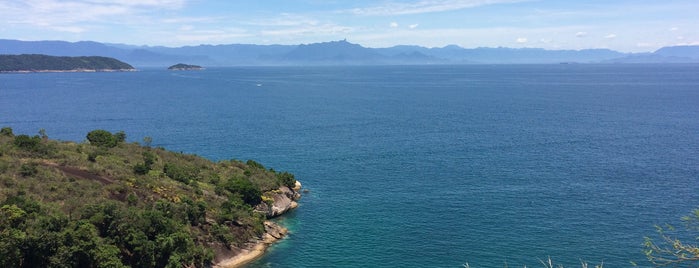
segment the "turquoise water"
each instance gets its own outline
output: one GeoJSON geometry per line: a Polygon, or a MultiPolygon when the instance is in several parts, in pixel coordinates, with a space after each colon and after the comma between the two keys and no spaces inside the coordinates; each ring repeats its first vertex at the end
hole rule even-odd
{"type": "Polygon", "coordinates": [[[34,134],[43,127],[51,138],[82,141],[88,131],[99,128],[125,131],[130,141],[141,141],[144,136],[153,137],[153,144],[214,159],[255,159],[269,167],[293,172],[310,192],[303,197],[300,208],[280,220],[291,229],[291,234],[250,267],[460,267],[467,262],[473,267],[536,267],[549,256],[567,266],[578,266],[581,259],[611,267],[629,267],[631,260],[643,265],[642,237],[654,234],[654,224],[675,223],[699,204],[699,65],[476,65],[470,66],[298,67],[215,68],[194,72],[170,72],[151,69],[133,73],[0,74],[0,125],[13,127],[16,133],[34,134]]]}

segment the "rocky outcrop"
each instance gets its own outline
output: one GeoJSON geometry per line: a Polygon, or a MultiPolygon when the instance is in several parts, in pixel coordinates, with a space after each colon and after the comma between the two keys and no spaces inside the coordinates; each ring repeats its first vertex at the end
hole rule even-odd
{"type": "MultiPolygon", "coordinates": [[[[250,241],[243,247],[232,249],[228,249],[220,248],[221,251],[228,251],[224,253],[215,254],[224,258],[216,259],[213,266],[215,268],[234,268],[241,267],[250,262],[263,255],[269,246],[287,235],[288,230],[282,226],[272,221],[264,221],[265,233],[260,237],[250,241]]],[[[276,190],[264,193],[265,201],[255,207],[255,210],[266,214],[268,218],[278,216],[298,206],[296,202],[301,196],[299,192],[301,189],[301,184],[297,181],[294,188],[290,189],[289,187],[283,186],[276,190]]]]}
{"type": "Polygon", "coordinates": [[[276,190],[264,193],[263,201],[255,207],[255,211],[263,213],[269,218],[273,218],[285,213],[290,210],[296,208],[298,205],[297,201],[301,196],[299,192],[301,188],[301,184],[297,181],[295,186],[292,190],[289,187],[283,186],[276,190]]]}

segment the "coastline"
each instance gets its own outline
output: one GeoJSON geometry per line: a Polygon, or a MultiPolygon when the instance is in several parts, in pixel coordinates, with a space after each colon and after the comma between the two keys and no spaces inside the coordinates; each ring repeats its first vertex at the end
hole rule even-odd
{"type": "Polygon", "coordinates": [[[89,73],[96,72],[131,72],[138,71],[135,69],[74,69],[70,70],[27,70],[5,71],[0,71],[0,73],[69,73],[86,72],[84,73],[91,72],[89,73]]]}
{"type": "Polygon", "coordinates": [[[240,249],[239,253],[229,258],[223,260],[213,266],[216,268],[236,268],[241,267],[263,256],[269,246],[283,238],[288,232],[288,230],[275,223],[269,221],[265,221],[265,229],[267,230],[262,239],[250,244],[248,247],[240,249]]]}
{"type": "MultiPolygon", "coordinates": [[[[268,247],[282,239],[288,234],[288,229],[278,224],[268,220],[264,221],[265,232],[262,238],[252,241],[242,248],[237,249],[238,252],[234,255],[218,262],[213,265],[214,268],[236,268],[241,267],[261,257],[265,254],[268,247]]],[[[292,200],[287,209],[282,214],[298,207],[298,203],[292,200]]],[[[297,180],[292,192],[298,194],[302,186],[300,182],[299,183],[297,180]]],[[[296,200],[301,196],[297,196],[296,200]]]]}

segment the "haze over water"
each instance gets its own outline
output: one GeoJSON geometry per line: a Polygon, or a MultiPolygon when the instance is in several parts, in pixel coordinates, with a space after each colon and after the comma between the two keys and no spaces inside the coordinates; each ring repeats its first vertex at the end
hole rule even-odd
{"type": "Polygon", "coordinates": [[[549,256],[568,267],[579,266],[580,259],[610,267],[629,267],[630,261],[645,264],[642,248],[643,237],[655,234],[654,224],[676,223],[699,204],[699,121],[699,65],[469,65],[465,66],[304,67],[215,68],[193,72],[147,70],[131,73],[52,73],[0,75],[0,125],[12,127],[16,133],[34,134],[43,127],[51,138],[81,142],[88,131],[99,128],[126,132],[129,141],[141,141],[144,136],[152,136],[154,145],[214,159],[254,159],[273,169],[291,171],[309,189],[298,210],[280,220],[290,228],[292,234],[251,267],[359,267],[363,266],[412,267],[460,267],[467,262],[473,267],[533,267],[549,256]]]}

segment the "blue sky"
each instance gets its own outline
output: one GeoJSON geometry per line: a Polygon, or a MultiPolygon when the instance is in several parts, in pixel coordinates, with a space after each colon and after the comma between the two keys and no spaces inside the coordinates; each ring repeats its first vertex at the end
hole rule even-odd
{"type": "Polygon", "coordinates": [[[386,47],[401,44],[441,47],[454,44],[467,48],[482,47],[538,47],[552,49],[608,48],[626,52],[644,52],[671,45],[699,45],[699,0],[599,0],[571,1],[557,0],[379,0],[375,1],[299,0],[95,0],[0,0],[0,39],[90,41],[144,45],[182,46],[186,45],[248,43],[259,44],[301,44],[345,39],[369,47],[386,47]]]}

